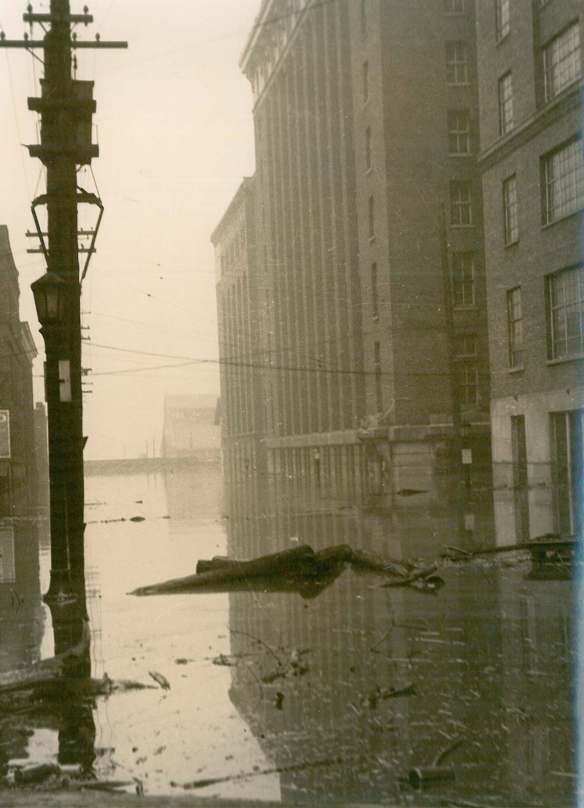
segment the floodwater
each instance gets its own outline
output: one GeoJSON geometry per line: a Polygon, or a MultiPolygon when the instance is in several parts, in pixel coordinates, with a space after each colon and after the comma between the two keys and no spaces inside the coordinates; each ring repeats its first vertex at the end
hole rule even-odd
{"type": "MultiPolygon", "coordinates": [[[[184,794],[292,802],[398,804],[569,805],[575,801],[573,695],[572,583],[562,567],[543,574],[527,559],[505,556],[442,566],[438,572],[445,584],[433,593],[382,586],[385,579],[347,569],[316,587],[302,592],[243,592],[135,597],[127,593],[139,586],[193,573],[197,559],[227,554],[243,558],[307,543],[318,549],[341,543],[396,559],[435,559],[447,544],[469,549],[495,542],[488,492],[478,490],[461,498],[457,488],[403,497],[386,510],[365,511],[346,498],[284,485],[268,491],[252,479],[225,493],[220,468],[211,465],[146,474],[93,476],[87,479],[86,585],[91,637],[91,676],[142,683],[150,687],[91,698],[81,695],[62,700],[52,696],[0,713],[0,779],[31,763],[77,764],[102,780],[124,781],[151,794],[184,794]],[[438,766],[446,768],[449,779],[415,788],[406,781],[411,769],[438,766]]],[[[73,609],[51,611],[40,596],[48,587],[49,553],[45,521],[6,523],[0,526],[0,674],[49,657],[80,635],[81,615],[73,609]]]]}

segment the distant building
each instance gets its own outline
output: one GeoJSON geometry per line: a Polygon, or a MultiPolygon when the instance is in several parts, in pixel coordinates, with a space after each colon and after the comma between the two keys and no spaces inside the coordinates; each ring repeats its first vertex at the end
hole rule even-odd
{"type": "Polygon", "coordinates": [[[44,403],[37,402],[34,411],[34,437],[37,485],[37,504],[41,506],[48,506],[49,502],[49,470],[48,447],[48,424],[46,407],[44,403]]]}
{"type": "Polygon", "coordinates": [[[34,503],[37,485],[33,404],[32,362],[37,353],[28,323],[20,322],[18,274],[11,251],[7,226],[0,224],[0,517],[29,509],[34,503]]]}
{"type": "Polygon", "coordinates": [[[483,175],[489,323],[492,369],[492,430],[498,540],[502,542],[554,532],[568,536],[582,533],[584,448],[583,439],[584,385],[584,267],[582,261],[584,190],[584,163],[582,139],[582,51],[584,8],[580,0],[522,3],[497,0],[495,16],[491,3],[478,2],[478,56],[481,109],[481,166],[483,175]]]}
{"type": "Polygon", "coordinates": [[[471,0],[434,4],[421,0],[318,3],[264,0],[240,63],[253,88],[257,167],[253,186],[254,204],[243,203],[240,190],[214,236],[220,263],[226,222],[245,211],[246,222],[255,214],[253,252],[242,251],[244,260],[254,259],[253,280],[246,284],[241,268],[227,283],[221,274],[219,316],[229,317],[235,361],[223,396],[225,409],[249,418],[249,399],[234,397],[235,384],[250,385],[250,366],[265,369],[259,391],[264,403],[262,427],[270,474],[320,483],[329,480],[352,493],[388,494],[409,488],[431,488],[435,474],[452,468],[453,450],[463,424],[475,458],[489,468],[489,383],[480,184],[477,163],[479,145],[474,4],[471,0]],[[239,355],[254,344],[251,362],[239,355]]]}
{"type": "Polygon", "coordinates": [[[273,343],[272,308],[269,290],[270,279],[257,255],[256,187],[254,178],[246,178],[213,233],[212,242],[215,248],[221,381],[221,425],[224,464],[228,482],[232,483],[263,474],[265,460],[264,441],[266,430],[273,417],[275,379],[271,371],[270,347],[273,343]]]}
{"type": "Polygon", "coordinates": [[[220,429],[216,421],[217,397],[208,395],[173,395],[165,397],[162,448],[162,456],[167,458],[190,457],[198,457],[218,460],[220,452],[220,429]]]}

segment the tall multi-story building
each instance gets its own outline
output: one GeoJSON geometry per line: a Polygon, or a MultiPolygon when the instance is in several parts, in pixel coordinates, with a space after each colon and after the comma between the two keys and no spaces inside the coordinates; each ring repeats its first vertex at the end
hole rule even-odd
{"type": "Polygon", "coordinates": [[[452,458],[452,448],[466,441],[466,458],[484,466],[489,464],[488,428],[489,390],[481,200],[478,166],[479,136],[474,2],[470,0],[444,0],[428,4],[427,0],[365,0],[346,4],[351,35],[354,151],[357,203],[359,274],[362,305],[363,363],[366,372],[366,410],[371,425],[362,435],[382,455],[394,492],[410,487],[432,488],[431,476],[452,458]]]}
{"type": "Polygon", "coordinates": [[[483,181],[489,323],[492,369],[492,432],[498,539],[504,541],[552,532],[570,535],[581,532],[583,451],[582,418],[584,403],[584,267],[582,263],[582,233],[584,201],[584,162],[582,140],[582,42],[584,10],[581,0],[554,0],[520,3],[498,0],[495,4],[478,2],[478,57],[481,109],[481,165],[483,181]]]}
{"type": "Polygon", "coordinates": [[[20,321],[18,274],[10,247],[8,228],[0,224],[0,515],[7,515],[29,508],[33,503],[37,488],[33,399],[32,362],[37,352],[28,324],[20,321]]]}
{"type": "Polygon", "coordinates": [[[264,321],[260,364],[264,367],[265,443],[271,472],[373,493],[432,488],[435,471],[448,468],[462,430],[479,460],[481,447],[488,458],[489,389],[480,187],[477,162],[479,146],[474,3],[468,0],[430,4],[424,0],[340,0],[336,3],[265,1],[243,52],[241,66],[253,87],[256,142],[256,271],[271,301],[264,321]]]}
{"type": "Polygon", "coordinates": [[[339,444],[329,461],[341,477],[349,471],[355,454],[366,461],[365,483],[398,490],[427,484],[458,419],[468,421],[474,430],[484,430],[489,380],[480,372],[487,359],[480,202],[476,163],[478,138],[473,4],[457,2],[431,6],[427,3],[368,0],[362,3],[296,3],[296,13],[285,15],[280,3],[265,3],[241,63],[254,88],[259,194],[264,201],[267,247],[284,253],[271,259],[276,281],[285,287],[275,298],[275,318],[292,323],[293,343],[283,328],[276,334],[276,355],[297,345],[296,363],[310,367],[305,379],[290,377],[288,394],[283,383],[280,397],[297,420],[281,419],[273,448],[339,444]],[[304,228],[306,242],[321,240],[320,251],[301,252],[304,228]],[[330,417],[315,418],[328,400],[330,417]],[[280,207],[273,204],[276,193],[282,194],[280,207]]]}

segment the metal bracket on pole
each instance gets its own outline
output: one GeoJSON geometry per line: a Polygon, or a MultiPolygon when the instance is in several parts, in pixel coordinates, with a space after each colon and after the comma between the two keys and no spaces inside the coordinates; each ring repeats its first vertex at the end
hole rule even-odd
{"type": "Polygon", "coordinates": [[[100,227],[104,211],[104,207],[102,201],[96,194],[90,193],[79,187],[78,188],[78,202],[82,203],[93,204],[99,208],[99,212],[97,221],[93,231],[90,245],[88,249],[84,267],[81,276],[80,283],[82,284],[87,274],[91,258],[95,250],[95,244],[100,227]]]}
{"type": "Polygon", "coordinates": [[[45,194],[34,199],[31,206],[31,210],[37,233],[38,238],[39,238],[43,254],[48,265],[49,261],[48,250],[44,238],[44,234],[40,225],[36,211],[37,205],[46,204],[47,199],[47,195],[45,194]]]}

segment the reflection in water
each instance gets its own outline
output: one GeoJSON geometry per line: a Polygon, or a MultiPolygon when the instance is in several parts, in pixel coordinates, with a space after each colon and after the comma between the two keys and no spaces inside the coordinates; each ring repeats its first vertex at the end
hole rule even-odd
{"type": "MultiPolygon", "coordinates": [[[[180,784],[203,780],[214,784],[200,789],[201,796],[296,801],[419,804],[474,802],[488,794],[494,804],[568,804],[572,798],[573,770],[571,581],[533,579],[528,563],[490,559],[441,569],[446,584],[436,595],[381,587],[380,578],[345,569],[318,592],[263,591],[142,598],[128,597],[127,592],[146,583],[191,573],[198,559],[227,553],[242,559],[307,543],[318,549],[343,543],[393,559],[435,558],[446,544],[468,549],[493,543],[492,514],[484,491],[466,495],[444,480],[435,490],[397,497],[378,512],[360,510],[347,496],[309,488],[295,480],[251,476],[223,494],[219,468],[206,465],[151,475],[93,477],[88,480],[87,603],[92,647],[80,657],[75,675],[153,682],[148,672],[161,673],[172,686],[86,699],[77,692],[64,699],[46,697],[17,716],[0,713],[0,778],[15,761],[70,763],[105,778],[140,779],[148,794],[181,794],[180,784]],[[457,779],[416,794],[401,780],[414,766],[428,766],[458,738],[462,742],[446,759],[457,779]]],[[[83,635],[85,608],[49,610],[41,602],[39,548],[47,539],[33,525],[21,524],[0,534],[4,563],[0,589],[0,673],[76,646],[83,635]]]]}
{"type": "MultiPolygon", "coordinates": [[[[456,738],[462,741],[447,763],[455,768],[456,781],[417,796],[421,803],[438,795],[471,799],[489,793],[504,799],[544,799],[549,806],[570,800],[573,764],[573,730],[571,718],[571,606],[568,582],[526,583],[526,565],[510,567],[491,561],[445,570],[447,585],[435,598],[412,591],[379,589],[379,579],[347,572],[314,602],[270,593],[260,598],[242,594],[230,594],[230,623],[233,657],[243,661],[232,668],[231,699],[280,773],[283,802],[313,799],[318,802],[408,800],[403,778],[414,766],[429,766],[456,738]]],[[[296,542],[311,544],[315,549],[342,543],[394,558],[435,557],[446,544],[468,549],[493,543],[492,513],[486,496],[471,497],[457,503],[440,491],[410,498],[384,513],[364,514],[281,482],[261,497],[241,490],[229,493],[238,506],[229,523],[229,548],[234,557],[247,557],[267,548],[282,549],[296,542]]]]}
{"type": "MultiPolygon", "coordinates": [[[[66,691],[48,686],[43,689],[26,690],[1,696],[6,701],[0,712],[0,778],[6,776],[11,763],[25,764],[29,758],[38,761],[38,738],[42,737],[41,750],[56,749],[56,761],[63,765],[78,765],[82,771],[90,771],[93,763],[95,730],[92,712],[93,705],[77,687],[66,691]]],[[[3,552],[9,544],[11,549],[10,564],[3,567],[4,572],[9,568],[14,573],[4,577],[0,583],[0,673],[23,669],[39,661],[48,612],[41,599],[39,553],[39,526],[47,528],[45,523],[16,522],[16,525],[4,525],[1,530],[3,552]]],[[[82,638],[87,636],[85,603],[62,606],[50,605],[54,655],[60,655],[82,644],[82,638]]],[[[68,666],[67,676],[83,680],[91,676],[89,643],[85,642],[83,649],[68,666]]]]}

